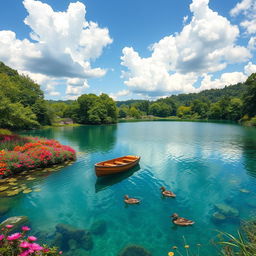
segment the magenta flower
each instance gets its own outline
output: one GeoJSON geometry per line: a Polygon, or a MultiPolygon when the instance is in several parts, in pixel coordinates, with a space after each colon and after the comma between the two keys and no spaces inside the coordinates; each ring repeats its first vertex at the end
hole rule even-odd
{"type": "Polygon", "coordinates": [[[20,245],[21,248],[29,248],[31,244],[26,241],[22,241],[20,245]]]}
{"type": "Polygon", "coordinates": [[[23,226],[22,229],[24,231],[29,231],[31,229],[27,226],[23,226]]]}
{"type": "Polygon", "coordinates": [[[60,256],[63,252],[61,251],[59,251],[60,256]]]}
{"type": "Polygon", "coordinates": [[[27,251],[23,251],[20,255],[19,253],[19,256],[28,256],[30,254],[30,250],[25,250],[27,251]]]}
{"type": "Polygon", "coordinates": [[[19,239],[22,235],[19,233],[15,233],[7,237],[7,241],[8,239],[10,241],[19,239]]]}
{"type": "Polygon", "coordinates": [[[32,243],[32,245],[31,243],[29,248],[34,251],[39,251],[44,249],[44,248],[40,246],[40,245],[36,243],[32,243]]]}
{"type": "Polygon", "coordinates": [[[28,239],[30,241],[36,241],[37,239],[37,238],[33,236],[29,236],[28,239]]]}
{"type": "Polygon", "coordinates": [[[0,241],[4,239],[5,236],[4,235],[0,235],[0,241]]]}
{"type": "Polygon", "coordinates": [[[10,229],[13,228],[13,225],[6,225],[6,228],[10,229]]]}

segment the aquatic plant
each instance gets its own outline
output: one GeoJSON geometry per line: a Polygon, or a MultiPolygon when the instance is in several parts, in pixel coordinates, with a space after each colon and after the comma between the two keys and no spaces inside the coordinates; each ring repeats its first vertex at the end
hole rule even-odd
{"type": "Polygon", "coordinates": [[[232,256],[236,255],[245,256],[255,256],[256,250],[256,222],[255,220],[253,221],[248,221],[243,224],[242,229],[242,230],[237,232],[237,236],[224,232],[220,232],[222,242],[221,240],[219,243],[221,245],[222,245],[221,251],[222,255],[227,256],[232,256]]]}
{"type": "Polygon", "coordinates": [[[41,245],[34,242],[38,239],[37,238],[33,236],[27,236],[27,232],[31,229],[27,226],[23,226],[21,232],[13,233],[14,234],[9,234],[11,229],[13,228],[13,225],[6,225],[5,227],[1,229],[0,238],[0,255],[3,256],[30,256],[34,255],[43,256],[56,256],[62,254],[62,252],[58,251],[57,247],[50,247],[46,245],[41,245]]]}
{"type": "Polygon", "coordinates": [[[52,140],[36,137],[23,137],[16,135],[0,135],[0,155],[0,178],[1,176],[5,177],[18,172],[37,168],[46,167],[57,164],[76,159],[76,154],[75,150],[68,146],[60,144],[57,140],[52,140]]]}

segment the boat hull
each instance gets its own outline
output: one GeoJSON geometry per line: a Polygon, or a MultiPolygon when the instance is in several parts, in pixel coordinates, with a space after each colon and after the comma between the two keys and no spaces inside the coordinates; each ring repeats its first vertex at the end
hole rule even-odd
{"type": "Polygon", "coordinates": [[[140,157],[136,156],[125,156],[123,157],[117,158],[102,162],[95,164],[95,172],[98,177],[103,176],[111,175],[121,173],[126,171],[130,169],[139,163],[140,159],[140,157]],[[129,158],[131,160],[128,162],[125,162],[125,160],[128,161],[129,158]],[[120,163],[124,161],[124,163],[122,164],[120,163]],[[118,164],[115,163],[119,162],[118,163],[118,164]]]}

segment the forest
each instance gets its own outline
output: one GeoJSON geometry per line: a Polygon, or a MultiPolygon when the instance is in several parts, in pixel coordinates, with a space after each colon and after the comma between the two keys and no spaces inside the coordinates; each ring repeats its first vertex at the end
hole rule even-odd
{"type": "Polygon", "coordinates": [[[39,85],[27,76],[21,75],[0,61],[0,98],[1,102],[0,111],[0,127],[14,130],[23,129],[31,129],[58,123],[62,119],[69,118],[74,122],[80,124],[106,124],[117,123],[118,120],[143,119],[155,117],[162,118],[198,120],[224,120],[237,121],[256,126],[256,73],[249,76],[245,83],[228,86],[222,89],[216,89],[206,90],[199,93],[181,94],[158,99],[154,101],[142,100],[115,101],[105,93],[98,96],[94,94],[83,94],[76,100],[59,101],[47,100],[44,99],[44,94],[39,85]]]}

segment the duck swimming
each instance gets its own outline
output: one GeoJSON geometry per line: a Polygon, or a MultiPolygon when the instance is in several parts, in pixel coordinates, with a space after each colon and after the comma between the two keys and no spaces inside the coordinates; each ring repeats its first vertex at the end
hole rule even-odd
{"type": "Polygon", "coordinates": [[[140,200],[135,198],[129,198],[128,195],[125,195],[124,198],[124,202],[128,204],[136,204],[140,203],[140,200]]]}
{"type": "Polygon", "coordinates": [[[187,226],[192,225],[196,222],[183,218],[178,216],[179,215],[175,213],[170,217],[172,218],[172,222],[177,225],[183,226],[187,226]]]}
{"type": "Polygon", "coordinates": [[[161,189],[163,197],[164,196],[169,197],[173,197],[173,198],[177,196],[171,191],[166,190],[166,188],[162,186],[160,189],[161,189]]]}

